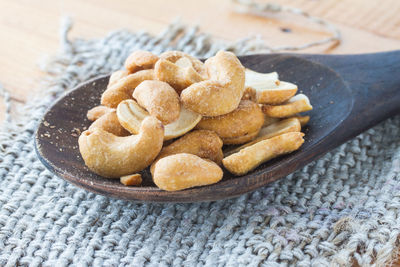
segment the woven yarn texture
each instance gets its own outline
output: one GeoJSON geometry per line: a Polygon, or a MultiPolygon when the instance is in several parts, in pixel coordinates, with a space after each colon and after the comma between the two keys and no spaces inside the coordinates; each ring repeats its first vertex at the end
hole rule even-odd
{"type": "Polygon", "coordinates": [[[243,54],[259,51],[262,47],[259,42],[249,39],[230,44],[217,43],[196,29],[173,24],[157,37],[142,32],[115,31],[102,39],[90,40],[67,40],[68,24],[62,30],[62,51],[45,66],[48,72],[45,94],[31,101],[23,110],[25,118],[1,127],[0,136],[0,266],[247,266],[351,266],[354,259],[362,266],[383,266],[396,258],[399,244],[400,224],[400,116],[389,119],[327,154],[298,171],[263,188],[234,199],[205,203],[183,204],[146,204],[113,199],[91,193],[73,186],[49,172],[37,158],[34,147],[34,134],[38,121],[55,98],[80,83],[96,76],[120,69],[129,53],[137,49],[151,50],[156,53],[173,49],[182,50],[196,56],[209,57],[221,48],[243,54]]]}

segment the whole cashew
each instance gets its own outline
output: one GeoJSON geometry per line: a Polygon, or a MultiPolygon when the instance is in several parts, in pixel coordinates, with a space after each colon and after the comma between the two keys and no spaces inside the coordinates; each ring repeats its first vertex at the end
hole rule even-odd
{"type": "Polygon", "coordinates": [[[112,108],[116,108],[121,101],[126,99],[130,99],[135,88],[142,82],[146,80],[154,80],[154,71],[151,69],[148,70],[142,70],[134,73],[122,78],[116,82],[106,89],[102,95],[101,100],[101,104],[112,108]]]}
{"type": "MultiPolygon", "coordinates": [[[[225,144],[226,143],[225,139],[238,138],[252,133],[254,138],[262,126],[264,122],[264,116],[262,111],[259,105],[249,100],[242,100],[237,108],[233,111],[227,114],[213,117],[203,117],[201,121],[197,124],[196,128],[201,129],[210,130],[215,132],[221,137],[225,144]]],[[[237,143],[231,143],[229,144],[239,144],[237,143]]],[[[246,142],[247,138],[243,140],[246,142]]]]}
{"type": "MultiPolygon", "coordinates": [[[[137,104],[139,103],[132,99],[128,99],[123,101],[118,105],[117,110],[117,116],[119,121],[123,127],[133,134],[137,134],[138,133],[141,121],[146,117],[149,116],[149,113],[137,104]]],[[[200,115],[181,106],[180,109],[179,118],[173,122],[169,124],[165,125],[164,140],[169,140],[183,135],[193,129],[201,119],[201,115],[200,115]]]]}
{"type": "Polygon", "coordinates": [[[245,81],[245,75],[244,68],[236,56],[232,53],[223,51],[219,51],[215,56],[208,59],[205,63],[210,79],[201,82],[195,83],[183,90],[181,94],[181,99],[185,107],[205,116],[217,116],[229,113],[237,108],[242,97],[245,89],[244,85],[245,81]]]}
{"type": "Polygon", "coordinates": [[[173,63],[177,63],[177,65],[182,66],[182,65],[176,62],[182,59],[188,59],[191,63],[191,65],[197,73],[205,79],[208,77],[207,71],[205,67],[203,62],[202,62],[198,59],[188,54],[181,51],[169,51],[165,52],[160,55],[160,59],[164,59],[169,61],[173,63]]]}
{"type": "Polygon", "coordinates": [[[158,80],[166,82],[169,84],[179,93],[184,89],[193,84],[202,81],[203,79],[195,70],[192,66],[186,67],[181,67],[169,61],[164,59],[160,59],[155,65],[154,70],[155,76],[158,80]]]}
{"type": "Polygon", "coordinates": [[[158,160],[170,155],[182,153],[186,153],[196,155],[202,158],[208,159],[220,165],[221,165],[224,155],[222,151],[223,142],[215,132],[206,130],[196,130],[189,133],[178,139],[172,143],[162,148],[162,149],[158,156],[152,164],[150,168],[152,174],[154,170],[154,167],[158,160]]]}
{"type": "Polygon", "coordinates": [[[127,136],[131,134],[121,125],[119,121],[115,110],[112,110],[102,116],[93,122],[89,128],[89,130],[94,130],[95,128],[99,128],[104,130],[104,131],[108,132],[117,136],[127,136]]]}
{"type": "Polygon", "coordinates": [[[161,150],[163,143],[164,128],[160,121],[153,117],[149,116],[143,120],[139,134],[125,137],[118,137],[99,128],[91,130],[84,131],[79,138],[79,147],[81,155],[89,169],[102,176],[112,178],[116,178],[141,171],[151,164],[161,150]]]}
{"type": "Polygon", "coordinates": [[[129,73],[133,73],[140,70],[153,68],[158,59],[158,57],[152,53],[148,51],[138,50],[129,55],[124,64],[125,67],[129,73]]]}
{"type": "Polygon", "coordinates": [[[138,85],[133,93],[133,97],[137,100],[138,104],[145,108],[150,114],[158,119],[165,125],[177,120],[179,118],[180,110],[180,102],[179,97],[175,90],[168,83],[160,81],[153,81],[147,80],[138,85]]]}
{"type": "Polygon", "coordinates": [[[175,191],[193,187],[211,184],[215,183],[221,180],[223,176],[223,171],[217,164],[211,161],[203,159],[195,155],[183,153],[179,154],[171,155],[161,159],[155,164],[153,178],[154,183],[161,189],[168,191],[175,191]]]}

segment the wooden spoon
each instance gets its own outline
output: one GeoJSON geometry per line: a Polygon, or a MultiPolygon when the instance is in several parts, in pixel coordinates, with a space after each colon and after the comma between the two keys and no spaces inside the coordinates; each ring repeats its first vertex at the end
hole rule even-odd
{"type": "Polygon", "coordinates": [[[254,190],[289,174],[322,156],[329,151],[378,123],[400,112],[400,51],[373,54],[353,55],[308,55],[268,54],[244,56],[240,57],[242,64],[247,67],[259,72],[268,72],[277,71],[281,79],[297,84],[300,91],[309,97],[314,108],[309,114],[312,118],[304,131],[306,133],[304,145],[298,151],[267,162],[244,176],[236,177],[225,171],[223,180],[213,185],[174,192],[162,191],[155,186],[148,171],[143,172],[144,181],[142,187],[130,187],[120,184],[119,180],[106,179],[91,172],[85,166],[78,149],[77,131],[91,124],[86,118],[86,113],[90,108],[99,105],[101,93],[105,90],[109,76],[103,76],[81,84],[57,101],[47,112],[38,127],[35,140],[37,154],[44,165],[57,175],[78,186],[93,192],[116,198],[156,202],[186,202],[209,201],[235,197],[254,190]]]}

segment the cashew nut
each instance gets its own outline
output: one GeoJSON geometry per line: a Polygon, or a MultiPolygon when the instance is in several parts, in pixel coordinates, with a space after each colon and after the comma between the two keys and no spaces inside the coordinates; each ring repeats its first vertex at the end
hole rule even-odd
{"type": "Polygon", "coordinates": [[[121,79],[129,75],[129,72],[125,70],[120,70],[113,72],[110,76],[108,86],[107,84],[107,88],[111,86],[117,82],[121,79]]]}
{"type": "Polygon", "coordinates": [[[255,102],[263,104],[269,104],[273,105],[280,104],[288,100],[296,94],[297,90],[297,85],[287,82],[279,81],[277,72],[267,73],[261,73],[246,69],[245,72],[245,86],[248,87],[253,88],[255,92],[255,102]]]}
{"type": "Polygon", "coordinates": [[[195,83],[183,90],[181,94],[181,99],[185,107],[205,116],[217,116],[229,113],[237,108],[242,97],[245,89],[244,85],[245,79],[244,69],[237,57],[232,53],[223,51],[219,51],[215,56],[210,58],[205,62],[205,66],[209,75],[210,79],[201,82],[195,83]]]}
{"type": "Polygon", "coordinates": [[[285,133],[256,143],[250,146],[246,147],[242,149],[238,152],[231,155],[223,159],[223,164],[228,171],[236,175],[243,175],[252,170],[263,163],[269,160],[278,156],[292,152],[298,149],[304,142],[303,138],[304,134],[300,132],[291,132],[289,133],[285,133]]]}
{"type": "Polygon", "coordinates": [[[280,120],[279,118],[273,118],[268,116],[264,114],[264,123],[262,127],[265,127],[277,122],[281,121],[280,120]]]}
{"type": "Polygon", "coordinates": [[[222,162],[223,154],[222,150],[223,142],[215,132],[206,130],[195,130],[183,136],[167,146],[163,147],[160,153],[156,159],[152,164],[150,169],[153,174],[155,163],[162,158],[170,155],[182,153],[186,153],[196,155],[202,158],[208,159],[220,165],[222,162]]]}
{"type": "Polygon", "coordinates": [[[137,100],[138,104],[145,108],[150,114],[160,120],[164,125],[173,122],[179,118],[180,108],[180,102],[179,97],[175,90],[167,83],[160,81],[149,81],[144,81],[136,87],[135,91],[133,93],[133,97],[137,100]]]}
{"type": "Polygon", "coordinates": [[[301,116],[297,115],[290,118],[297,118],[299,121],[301,125],[301,127],[303,127],[309,122],[310,118],[310,116],[301,116]]]}
{"type": "Polygon", "coordinates": [[[117,136],[127,136],[131,134],[120,124],[115,110],[112,110],[102,116],[93,122],[89,128],[89,130],[94,130],[95,128],[99,128],[104,130],[105,131],[113,134],[117,136]]]}
{"type": "Polygon", "coordinates": [[[256,132],[253,132],[246,134],[242,136],[236,137],[224,138],[222,139],[224,144],[227,145],[237,145],[246,143],[254,139],[258,135],[258,131],[254,131],[256,132]]]}
{"type": "Polygon", "coordinates": [[[79,147],[81,155],[89,169],[102,176],[112,178],[118,178],[122,176],[138,172],[149,166],[156,157],[162,148],[164,131],[162,123],[154,117],[149,116],[143,120],[139,134],[125,137],[118,137],[99,128],[91,130],[84,131],[79,138],[79,147]]]}
{"type": "Polygon", "coordinates": [[[241,100],[252,100],[250,101],[256,102],[256,90],[251,87],[245,87],[245,89],[241,100]]]}
{"type": "MultiPolygon", "coordinates": [[[[264,122],[264,116],[261,109],[258,104],[248,100],[242,100],[237,108],[233,111],[227,114],[214,117],[203,117],[196,127],[198,129],[202,129],[211,130],[217,133],[222,139],[225,144],[228,139],[240,137],[251,134],[254,138],[262,126],[264,122]]],[[[248,139],[244,138],[244,142],[248,141],[248,139]]]]}
{"type": "Polygon", "coordinates": [[[309,100],[307,96],[303,94],[298,94],[290,99],[287,103],[280,105],[264,105],[263,104],[262,109],[265,114],[270,117],[280,118],[289,117],[301,112],[312,110],[312,107],[309,100]]]}
{"type": "Polygon", "coordinates": [[[190,66],[184,68],[177,65],[169,61],[164,59],[159,59],[155,65],[154,70],[155,76],[158,80],[166,82],[172,86],[178,93],[192,84],[203,80],[203,78],[196,72],[194,68],[190,66]]]}
{"type": "Polygon", "coordinates": [[[192,66],[197,73],[204,78],[204,79],[208,77],[207,71],[204,66],[203,62],[202,62],[198,59],[186,53],[179,51],[169,51],[162,53],[160,56],[161,59],[164,59],[176,64],[177,65],[181,67],[187,67],[192,66]],[[186,60],[187,58],[190,62],[190,66],[188,63],[182,63],[187,61],[186,60]]]}
{"type": "Polygon", "coordinates": [[[195,155],[183,153],[171,155],[161,159],[155,164],[153,178],[154,183],[161,189],[168,191],[175,191],[193,187],[207,185],[215,183],[221,180],[223,176],[223,171],[217,164],[211,161],[203,159],[195,155]]]}
{"type": "Polygon", "coordinates": [[[290,118],[272,124],[268,126],[261,129],[258,134],[257,138],[252,141],[234,149],[225,154],[225,156],[230,155],[239,151],[244,148],[252,145],[263,140],[271,138],[285,133],[292,132],[300,132],[301,130],[301,125],[298,119],[296,118],[290,118]]]}
{"type": "Polygon", "coordinates": [[[258,103],[275,105],[280,104],[288,100],[296,94],[297,90],[297,86],[294,84],[287,82],[281,81],[279,85],[275,88],[256,89],[256,102],[258,103]]]}
{"type": "MultiPolygon", "coordinates": [[[[134,100],[128,99],[130,100],[125,100],[120,103],[117,108],[117,113],[118,119],[123,127],[133,134],[137,134],[139,130],[139,126],[141,122],[145,117],[149,116],[149,113],[138,105],[134,100]]],[[[198,114],[186,109],[182,105],[180,108],[179,118],[173,122],[169,124],[165,125],[165,129],[164,140],[169,140],[183,135],[193,129],[198,123],[201,119],[201,115],[198,114]]]]}
{"type": "Polygon", "coordinates": [[[120,182],[125,185],[130,186],[137,186],[141,184],[142,182],[142,178],[140,174],[131,174],[133,175],[128,175],[120,177],[120,182]]]}
{"type": "Polygon", "coordinates": [[[146,80],[154,80],[154,71],[150,69],[151,70],[142,70],[134,73],[122,78],[116,82],[106,89],[102,95],[101,100],[101,104],[112,108],[116,108],[121,101],[126,99],[130,99],[135,88],[142,82],[146,80]]]}
{"type": "Polygon", "coordinates": [[[124,65],[125,67],[129,73],[133,73],[140,70],[153,68],[158,59],[158,57],[152,53],[148,51],[138,50],[130,54],[126,60],[124,65]]]}
{"type": "Polygon", "coordinates": [[[112,111],[116,109],[114,109],[104,106],[99,105],[91,109],[87,112],[87,117],[90,121],[94,121],[96,120],[107,113],[112,111]]]}

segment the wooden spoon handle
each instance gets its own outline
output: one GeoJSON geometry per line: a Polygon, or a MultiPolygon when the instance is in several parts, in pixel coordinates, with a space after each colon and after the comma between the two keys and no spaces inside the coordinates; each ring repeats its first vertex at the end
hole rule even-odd
{"type": "MultiPolygon", "coordinates": [[[[352,91],[354,104],[351,113],[342,124],[341,131],[343,135],[340,139],[346,140],[355,136],[382,121],[390,117],[400,113],[400,50],[389,52],[353,55],[295,55],[329,67],[338,73],[352,91]]],[[[340,95],[336,99],[340,100],[340,95]]]]}

